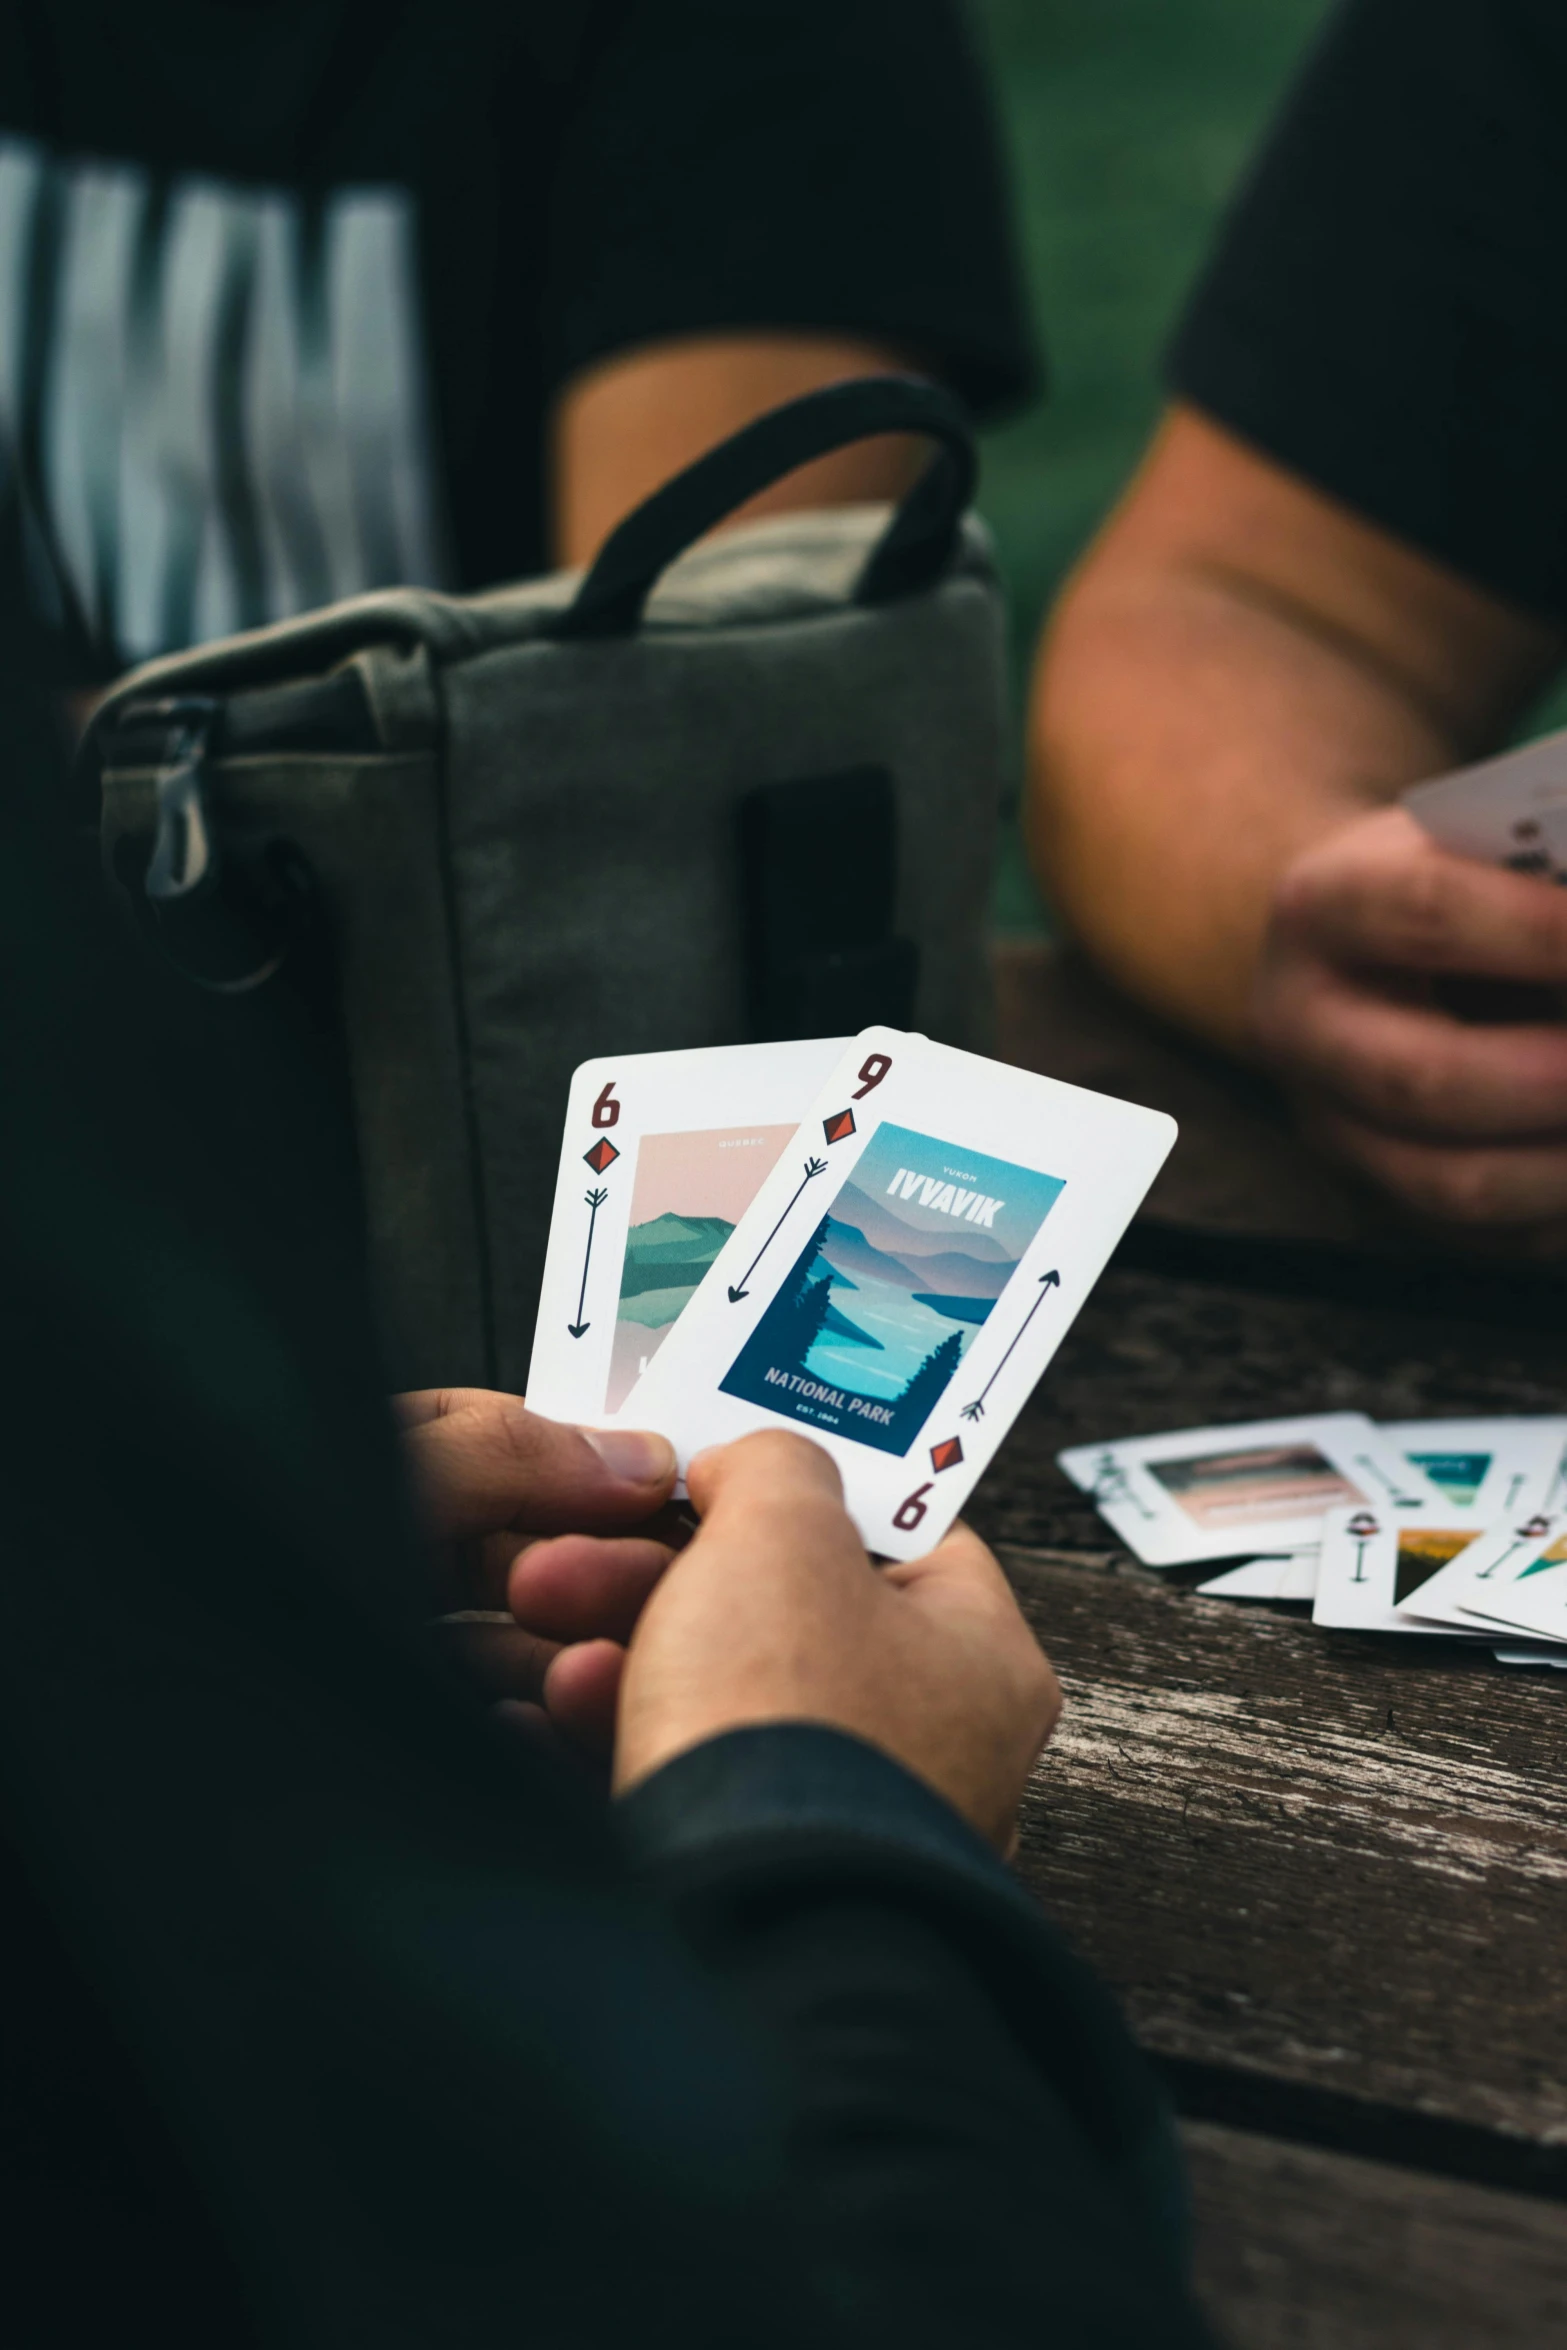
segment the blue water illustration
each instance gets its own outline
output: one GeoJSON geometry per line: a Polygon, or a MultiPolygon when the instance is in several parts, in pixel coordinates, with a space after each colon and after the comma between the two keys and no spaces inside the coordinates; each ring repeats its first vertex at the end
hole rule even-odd
{"type": "Polygon", "coordinates": [[[722,1390],[884,1451],[905,1454],[947,1389],[1064,1185],[1059,1179],[896,1126],[883,1125],[793,1263],[722,1383],[722,1390]]]}

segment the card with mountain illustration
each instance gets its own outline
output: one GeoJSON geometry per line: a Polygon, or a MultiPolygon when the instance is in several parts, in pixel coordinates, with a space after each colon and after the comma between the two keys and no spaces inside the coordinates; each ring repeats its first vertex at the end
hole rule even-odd
{"type": "Polygon", "coordinates": [[[1060,1178],[970,1152],[898,1125],[882,1124],[819,1222],[721,1384],[724,1391],[811,1424],[839,1428],[860,1442],[902,1456],[957,1373],[966,1346],[985,1325],[1064,1186],[1060,1178]]]}
{"type": "Polygon", "coordinates": [[[871,1550],[888,1557],[918,1556],[945,1532],[1070,1323],[1175,1138],[1173,1122],[1159,1114],[891,1030],[873,1029],[854,1041],[621,1410],[623,1420],[660,1428],[675,1442],[683,1467],[696,1450],[764,1425],[785,1425],[823,1444],[839,1463],[850,1507],[871,1550]]]}
{"type": "Polygon", "coordinates": [[[844,1049],[841,1038],[612,1057],[582,1065],[573,1077],[528,1387],[530,1405],[549,1416],[595,1426],[612,1417],[659,1347],[795,1130],[801,1111],[844,1049]]]}

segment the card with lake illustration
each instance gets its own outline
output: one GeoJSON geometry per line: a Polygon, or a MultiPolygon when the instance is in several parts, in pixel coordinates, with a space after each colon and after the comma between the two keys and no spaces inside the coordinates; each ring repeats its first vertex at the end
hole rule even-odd
{"type": "Polygon", "coordinates": [[[888,1558],[918,1556],[952,1521],[1087,1294],[1174,1139],[1174,1123],[1159,1114],[890,1029],[870,1029],[855,1039],[624,1405],[621,1418],[668,1433],[684,1466],[698,1450],[766,1425],[787,1427],[821,1444],[838,1463],[848,1505],[871,1551],[888,1558]]]}
{"type": "Polygon", "coordinates": [[[956,1374],[967,1344],[985,1324],[1063,1188],[1061,1178],[990,1158],[897,1125],[883,1124],[815,1229],[722,1383],[723,1391],[899,1456],[904,1454],[956,1374]]]}

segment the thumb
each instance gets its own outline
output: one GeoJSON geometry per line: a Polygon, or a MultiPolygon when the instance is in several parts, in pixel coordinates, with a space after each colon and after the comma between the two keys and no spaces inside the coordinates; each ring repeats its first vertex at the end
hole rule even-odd
{"type": "Polygon", "coordinates": [[[661,1435],[627,1430],[586,1431],[547,1420],[513,1396],[468,1390],[450,1399],[450,1409],[406,1427],[402,1441],[431,1538],[458,1541],[525,1521],[530,1531],[546,1533],[641,1522],[666,1500],[674,1480],[674,1451],[661,1435]]]}
{"type": "Polygon", "coordinates": [[[730,1443],[709,1448],[692,1459],[687,1476],[688,1492],[704,1523],[715,1516],[742,1513],[765,1527],[773,1524],[779,1511],[791,1514],[827,1503],[843,1514],[842,1481],[836,1464],[822,1446],[783,1430],[760,1430],[730,1443]]]}
{"type": "Polygon", "coordinates": [[[1014,1592],[990,1548],[960,1519],[931,1551],[916,1560],[890,1563],[882,1571],[884,1582],[922,1598],[927,1604],[962,1603],[1002,1607],[1018,1613],[1014,1592]]]}

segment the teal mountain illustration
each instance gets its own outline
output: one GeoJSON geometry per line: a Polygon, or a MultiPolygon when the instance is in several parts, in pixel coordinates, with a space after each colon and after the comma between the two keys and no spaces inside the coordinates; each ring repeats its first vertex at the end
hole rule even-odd
{"type": "Polygon", "coordinates": [[[975,1291],[1002,1286],[1011,1265],[944,1251],[968,1286],[962,1297],[928,1289],[931,1259],[896,1256],[873,1245],[858,1225],[824,1216],[721,1383],[723,1389],[790,1416],[841,1429],[873,1448],[902,1454],[954,1376],[966,1342],[963,1327],[942,1330],[942,1323],[976,1326],[989,1314],[995,1298],[975,1291]],[[835,1304],[835,1292],[853,1292],[852,1316],[835,1304]]]}
{"type": "Polygon", "coordinates": [[[852,1178],[842,1186],[833,1204],[834,1220],[857,1229],[871,1247],[910,1263],[948,1252],[961,1256],[967,1263],[987,1261],[999,1266],[1012,1262],[1007,1249],[988,1231],[960,1220],[944,1220],[936,1230],[906,1221],[897,1201],[863,1190],[852,1178]]]}
{"type": "Polygon", "coordinates": [[[627,1237],[620,1293],[623,1300],[650,1291],[678,1287],[695,1288],[733,1231],[733,1225],[719,1217],[684,1217],[668,1212],[647,1222],[632,1226],[627,1237]]]}

